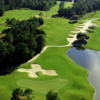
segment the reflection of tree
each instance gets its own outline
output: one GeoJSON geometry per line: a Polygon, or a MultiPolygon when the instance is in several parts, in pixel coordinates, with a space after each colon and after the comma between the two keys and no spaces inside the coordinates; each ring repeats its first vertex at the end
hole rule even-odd
{"type": "Polygon", "coordinates": [[[85,48],[83,47],[76,47],[77,50],[85,50],[85,48]]]}
{"type": "Polygon", "coordinates": [[[82,45],[86,45],[87,43],[88,38],[89,40],[89,36],[88,36],[84,33],[78,33],[76,38],[78,39],[73,42],[73,46],[77,47],[81,47],[82,45]]]}

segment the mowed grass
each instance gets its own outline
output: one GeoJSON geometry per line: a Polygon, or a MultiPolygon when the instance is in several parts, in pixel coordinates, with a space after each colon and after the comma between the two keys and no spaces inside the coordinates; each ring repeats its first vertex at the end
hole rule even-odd
{"type": "MultiPolygon", "coordinates": [[[[62,100],[66,100],[66,97],[69,100],[81,100],[81,98],[85,98],[85,100],[92,100],[93,98],[94,89],[90,86],[90,83],[89,83],[87,78],[88,74],[88,72],[83,68],[74,63],[72,60],[70,60],[66,54],[66,53],[69,48],[70,47],[65,47],[61,48],[57,47],[51,47],[49,48],[36,59],[36,60],[26,64],[21,65],[20,67],[28,68],[32,68],[31,67],[30,65],[34,63],[34,64],[38,64],[37,63],[41,65],[43,67],[41,68],[48,69],[53,69],[59,74],[56,76],[50,76],[42,75],[44,76],[39,76],[38,80],[42,80],[40,81],[51,79],[49,80],[54,79],[60,78],[68,80],[71,83],[67,85],[62,88],[58,91],[58,94],[61,99],[62,100]]],[[[50,87],[52,87],[51,85],[50,87]]],[[[34,82],[33,83],[34,85],[34,82]]]]}
{"type": "Polygon", "coordinates": [[[81,17],[80,20],[85,20],[83,19],[87,20],[95,18],[100,18],[100,11],[98,9],[95,13],[95,11],[89,13],[85,13],[87,14],[83,15],[82,19],[81,17]]]}
{"type": "MultiPolygon", "coordinates": [[[[15,18],[19,20],[22,20],[29,19],[29,18],[34,16],[35,15],[40,13],[41,12],[42,12],[44,16],[42,17],[45,18],[46,18],[46,11],[34,10],[29,10],[31,9],[27,10],[23,10],[15,9],[17,10],[12,10],[6,11],[2,17],[0,17],[0,23],[5,23],[6,19],[9,18],[15,18]]],[[[48,11],[47,12],[47,17],[51,17],[52,15],[57,14],[57,12],[59,8],[59,0],[58,3],[54,6],[48,11]]],[[[71,2],[65,2],[65,7],[71,7],[71,5],[72,7],[71,2]]]]}
{"type": "MultiPolygon", "coordinates": [[[[87,78],[88,74],[88,72],[84,69],[76,64],[67,57],[66,52],[70,47],[56,48],[58,47],[50,47],[35,60],[35,61],[21,65],[20,68],[22,67],[27,68],[31,68],[31,64],[39,64],[45,69],[53,69],[59,74],[56,76],[52,76],[42,75],[38,77],[40,78],[32,78],[28,77],[28,73],[22,73],[17,71],[17,70],[12,73],[12,74],[0,77],[0,89],[3,90],[1,94],[0,95],[0,99],[2,100],[6,100],[10,98],[11,96],[11,94],[14,89],[19,87],[24,89],[29,88],[29,86],[32,85],[30,88],[34,90],[33,91],[35,95],[35,100],[45,100],[45,94],[44,94],[40,92],[46,91],[44,92],[46,93],[50,88],[50,90],[53,89],[49,87],[54,87],[57,92],[58,90],[58,94],[61,99],[62,100],[66,100],[66,98],[69,100],[81,100],[81,98],[85,98],[87,100],[92,100],[93,98],[94,89],[91,87],[89,83],[87,78]],[[59,78],[63,80],[67,80],[67,81],[63,83],[67,85],[64,85],[64,87],[60,87],[61,85],[60,86],[55,88],[56,79],[60,79],[59,78]],[[40,83],[44,81],[46,81],[45,82],[44,86],[48,85],[47,86],[48,89],[43,89],[40,91],[39,87],[40,88],[44,88],[40,84],[40,87],[37,86],[37,90],[36,88],[32,88],[39,84],[38,81],[42,81],[40,83]],[[25,82],[26,84],[28,81],[32,81],[33,82],[28,84],[30,85],[28,86],[26,86],[25,82]],[[52,83],[47,85],[48,84],[45,84],[49,82],[47,81],[52,81],[52,83]],[[22,83],[21,84],[17,84],[19,83],[19,79],[22,83]],[[26,81],[21,81],[23,79],[26,81]],[[22,85],[23,84],[23,87],[22,85]]],[[[48,32],[47,31],[47,36],[48,46],[51,42],[52,45],[61,45],[65,43],[63,42],[66,41],[66,37],[67,37],[72,28],[74,28],[77,23],[75,24],[70,24],[69,25],[68,20],[60,18],[49,18],[51,19],[47,19],[46,18],[44,26],[46,23],[47,25],[47,27],[46,27],[46,25],[44,29],[50,31],[48,32]],[[49,35],[50,32],[51,34],[52,33],[54,29],[53,25],[54,25],[56,24],[55,28],[56,27],[59,27],[53,35],[49,35]],[[62,34],[60,33],[60,29],[64,32],[62,28],[64,27],[66,28],[66,32],[62,34]],[[60,26],[61,23],[65,23],[67,24],[62,24],[62,26],[60,26]],[[51,27],[51,29],[45,29],[49,27],[51,27]],[[48,24],[47,23],[49,22],[49,20],[52,22],[48,24]],[[57,34],[59,34],[59,37],[57,37],[57,34]],[[62,35],[64,35],[63,38],[62,37],[61,39],[62,35]],[[54,41],[52,38],[55,38],[54,41]],[[70,29],[69,31],[69,27],[70,25],[70,29]],[[50,36],[52,36],[50,40],[50,36]]],[[[65,42],[66,45],[68,43],[66,42],[65,42]]],[[[42,28],[41,26],[40,28],[42,28]]]]}
{"type": "MultiPolygon", "coordinates": [[[[65,47],[61,48],[57,47],[49,47],[46,51],[41,54],[36,60],[29,63],[23,64],[18,67],[22,68],[20,67],[27,68],[31,68],[31,64],[39,64],[45,69],[53,69],[59,74],[56,76],[52,76],[42,75],[37,78],[30,78],[28,75],[28,73],[22,73],[17,71],[17,70],[12,73],[9,75],[4,76],[0,76],[0,90],[2,90],[2,92],[0,92],[0,99],[3,100],[7,100],[11,97],[12,91],[16,88],[20,88],[25,89],[30,87],[32,89],[35,96],[35,100],[44,100],[46,99],[45,94],[41,93],[41,92],[45,91],[45,93],[53,88],[55,88],[54,91],[58,91],[58,94],[61,100],[80,100],[83,98],[85,98],[85,100],[92,100],[93,98],[94,89],[90,86],[90,84],[87,79],[88,73],[85,69],[76,64],[71,60],[70,60],[66,54],[67,50],[71,47],[65,47]],[[67,80],[63,82],[61,81],[60,85],[58,87],[54,84],[60,83],[56,80],[58,79],[67,80]],[[44,87],[45,86],[48,87],[44,89],[40,89],[44,87]],[[41,84],[43,81],[44,83],[44,85],[41,84]],[[26,83],[28,83],[29,86],[28,87],[26,83]],[[40,87],[37,86],[40,84],[40,86],[40,87]],[[29,82],[31,81],[32,83],[29,82]],[[61,86],[64,85],[63,87],[61,86]],[[39,80],[40,82],[39,84],[39,80]],[[57,81],[57,83],[55,82],[57,81]],[[23,87],[22,85],[23,83],[23,87]]],[[[70,24],[69,25],[68,20],[59,18],[51,18],[49,19],[45,19],[45,24],[39,28],[46,30],[45,31],[46,33],[47,45],[63,45],[68,43],[66,39],[66,36],[67,38],[69,32],[76,26],[74,25],[80,24],[78,23],[74,24],[70,24]]],[[[34,15],[36,13],[29,14],[30,12],[30,10],[21,10],[23,11],[21,12],[26,11],[29,13],[27,13],[28,15],[21,15],[24,14],[24,13],[18,12],[17,9],[15,15],[14,14],[14,12],[10,11],[7,13],[11,12],[13,13],[9,15],[9,19],[10,17],[11,19],[14,15],[15,17],[15,18],[21,20],[29,18],[29,17],[34,15]],[[16,15],[19,13],[19,16],[16,15]]],[[[6,18],[2,19],[0,19],[0,20],[3,24],[5,20],[8,16],[6,15],[3,16],[7,16],[6,18]]],[[[54,8],[50,14],[50,15],[53,14],[53,13],[54,8]]],[[[40,12],[35,11],[38,13],[40,12]]],[[[58,7],[57,4],[56,6],[58,7]]],[[[55,8],[56,10],[56,7],[55,8]]],[[[49,13],[48,14],[49,16],[49,13]]],[[[26,14],[26,12],[25,13],[26,14]]]]}
{"type": "Polygon", "coordinates": [[[62,18],[49,18],[51,19],[46,19],[45,22],[46,23],[39,28],[42,29],[45,31],[46,35],[46,41],[47,39],[46,44],[47,45],[64,45],[68,44],[68,41],[65,39],[70,36],[67,35],[72,32],[69,31],[74,30],[75,27],[77,27],[75,26],[81,22],[80,20],[79,22],[75,24],[71,24],[67,23],[69,22],[69,20],[62,18]]]}
{"type": "Polygon", "coordinates": [[[58,92],[58,90],[59,90],[65,86],[69,83],[67,80],[63,79],[57,79],[42,81],[37,81],[26,79],[21,79],[17,81],[17,84],[22,87],[30,88],[37,91],[38,92],[42,94],[45,94],[51,90],[55,91],[53,92],[58,92]]]}
{"type": "Polygon", "coordinates": [[[88,34],[90,37],[90,38],[87,45],[84,47],[95,50],[99,50],[100,52],[100,44],[99,46],[100,40],[100,27],[98,27],[94,30],[93,31],[92,33],[88,33],[88,34]]]}
{"type": "Polygon", "coordinates": [[[92,22],[95,23],[93,24],[100,25],[100,19],[98,19],[92,22]]]}

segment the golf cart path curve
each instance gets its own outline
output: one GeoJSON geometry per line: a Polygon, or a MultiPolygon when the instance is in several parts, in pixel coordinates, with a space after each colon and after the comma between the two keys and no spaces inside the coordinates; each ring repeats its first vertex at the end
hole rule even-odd
{"type": "Polygon", "coordinates": [[[74,37],[70,38],[65,38],[68,40],[69,44],[65,45],[51,45],[45,46],[41,52],[40,53],[40,54],[38,54],[34,57],[27,62],[29,62],[33,61],[39,57],[40,55],[41,54],[49,47],[65,47],[73,45],[72,44],[76,39],[76,37],[79,32],[86,33],[86,28],[87,30],[89,26],[94,25],[92,22],[93,21],[99,18],[95,18],[90,20],[85,20],[86,22],[82,24],[78,25],[77,26],[77,27],[81,26],[79,30],[77,31],[70,31],[73,33],[77,33],[75,34],[68,34],[71,36],[72,35],[74,37]]]}
{"type": "MultiPolygon", "coordinates": [[[[65,45],[49,45],[44,47],[42,51],[33,58],[31,59],[27,62],[26,63],[36,60],[48,47],[65,47],[73,45],[72,44],[76,39],[76,37],[79,32],[86,33],[86,29],[87,30],[89,26],[94,25],[92,22],[93,21],[97,19],[98,18],[96,18],[89,20],[85,20],[86,22],[82,24],[75,26],[79,28],[75,28],[78,30],[76,31],[71,31],[72,33],[76,33],[74,34],[70,34],[68,35],[73,37],[71,38],[65,38],[68,40],[69,44],[65,45]],[[81,26],[80,28],[78,27],[81,26]]],[[[28,72],[29,73],[28,76],[30,77],[34,77],[34,78],[38,77],[37,72],[40,71],[41,71],[43,75],[50,75],[54,76],[58,75],[54,70],[50,70],[42,69],[42,67],[38,64],[31,64],[32,69],[31,67],[31,69],[27,69],[23,68],[18,69],[19,72],[28,72]]]]}

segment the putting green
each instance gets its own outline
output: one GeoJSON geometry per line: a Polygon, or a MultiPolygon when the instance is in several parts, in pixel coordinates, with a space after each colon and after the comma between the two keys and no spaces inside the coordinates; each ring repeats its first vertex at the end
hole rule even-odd
{"type": "Polygon", "coordinates": [[[48,91],[53,90],[55,92],[56,92],[65,86],[68,85],[69,81],[65,79],[59,79],[61,78],[57,79],[56,79],[44,81],[38,81],[27,79],[21,79],[17,81],[17,85],[24,87],[30,88],[42,94],[46,94],[48,91]]]}

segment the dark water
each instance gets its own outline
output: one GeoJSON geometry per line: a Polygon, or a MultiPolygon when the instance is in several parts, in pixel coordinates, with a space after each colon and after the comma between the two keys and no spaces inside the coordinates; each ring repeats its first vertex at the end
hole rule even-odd
{"type": "Polygon", "coordinates": [[[77,64],[83,67],[89,71],[89,74],[88,79],[91,84],[94,88],[95,89],[94,100],[100,100],[100,51],[97,51],[88,49],[82,50],[77,50],[76,48],[72,48],[68,50],[67,53],[68,57],[71,59],[77,64]]]}

